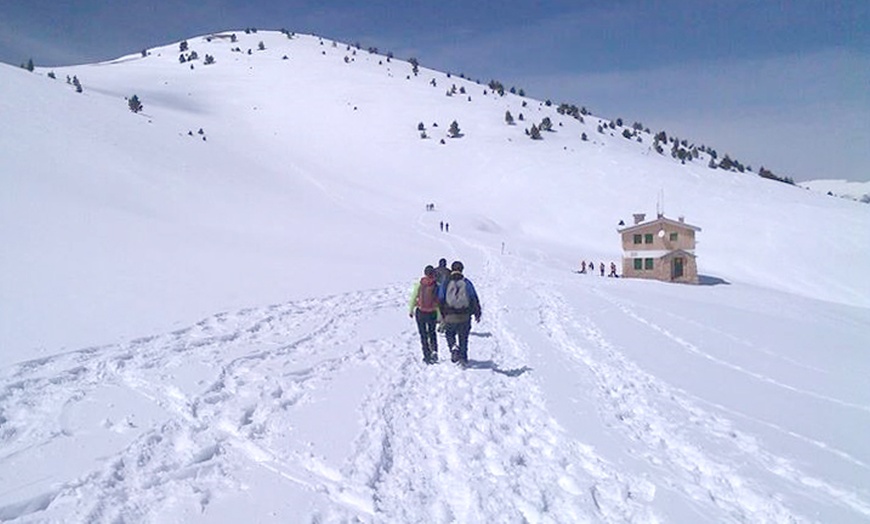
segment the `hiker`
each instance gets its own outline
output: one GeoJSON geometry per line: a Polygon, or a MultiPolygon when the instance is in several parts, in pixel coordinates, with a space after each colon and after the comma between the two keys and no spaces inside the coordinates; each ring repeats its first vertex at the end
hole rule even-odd
{"type": "Polygon", "coordinates": [[[583,260],[581,266],[581,268],[580,273],[585,274],[587,271],[587,264],[585,260],[583,260]]]}
{"type": "Polygon", "coordinates": [[[610,272],[609,277],[618,277],[617,273],[616,264],[613,262],[611,262],[610,267],[610,272]]]}
{"type": "Polygon", "coordinates": [[[468,339],[471,328],[471,317],[473,316],[478,323],[482,313],[478,296],[471,281],[465,278],[463,274],[464,266],[460,261],[454,261],[451,265],[451,272],[449,278],[438,289],[438,301],[443,323],[445,327],[445,334],[451,353],[451,361],[466,367],[468,360],[468,339]]]}
{"type": "Polygon", "coordinates": [[[444,230],[445,232],[449,232],[449,223],[447,223],[445,222],[444,226],[444,230]]]}
{"type": "Polygon", "coordinates": [[[602,276],[603,278],[605,271],[605,264],[602,262],[600,262],[600,276],[602,276]]]}
{"type": "Polygon", "coordinates": [[[438,361],[437,348],[436,324],[439,316],[437,297],[437,288],[435,278],[435,270],[431,265],[427,265],[424,270],[424,275],[414,286],[409,303],[409,317],[416,319],[423,353],[423,361],[428,364],[432,364],[438,361]]]}
{"type": "Polygon", "coordinates": [[[452,271],[447,267],[447,261],[444,257],[438,260],[438,265],[435,269],[435,278],[436,282],[439,287],[446,281],[452,271]]]}
{"type": "Polygon", "coordinates": [[[443,233],[444,230],[444,223],[442,220],[440,223],[440,228],[443,233]]]}

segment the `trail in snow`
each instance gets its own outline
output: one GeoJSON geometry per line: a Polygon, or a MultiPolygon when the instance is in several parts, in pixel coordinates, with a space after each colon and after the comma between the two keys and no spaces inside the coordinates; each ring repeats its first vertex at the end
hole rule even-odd
{"type": "MultiPolygon", "coordinates": [[[[185,329],[116,346],[90,348],[25,362],[4,370],[0,382],[0,468],[7,491],[0,493],[0,518],[7,520],[139,521],[220,520],[229,506],[249,512],[265,511],[256,491],[272,486],[292,503],[272,507],[257,520],[331,522],[576,522],[658,522],[670,509],[663,499],[690,501],[692,511],[706,518],[758,522],[801,522],[813,519],[758,477],[771,474],[795,493],[822,500],[847,514],[870,517],[868,494],[815,477],[727,417],[741,415],[699,399],[647,372],[629,359],[595,322],[602,302],[649,330],[665,335],[687,350],[766,382],[772,380],[719,359],[599,289],[588,292],[588,308],[577,309],[562,296],[555,283],[538,280],[530,271],[484,247],[458,237],[442,240],[456,252],[476,249],[482,254],[483,266],[469,270],[484,301],[484,321],[472,329],[469,369],[462,370],[446,362],[431,367],[422,364],[416,327],[406,319],[406,286],[397,285],[215,315],[185,329]],[[618,453],[593,446],[585,434],[565,429],[570,420],[552,410],[553,399],[533,355],[566,358],[572,368],[559,377],[575,396],[592,395],[599,421],[626,444],[618,453]],[[17,482],[8,474],[35,463],[39,465],[17,482]]],[[[865,463],[820,441],[795,435],[861,469],[865,463]]]]}
{"type": "Polygon", "coordinates": [[[651,494],[650,484],[624,478],[588,447],[567,437],[547,411],[525,359],[523,344],[501,326],[497,270],[490,265],[480,284],[485,291],[491,319],[473,332],[474,356],[467,371],[449,365],[422,366],[415,328],[406,324],[397,332],[395,318],[404,316],[406,290],[402,285],[214,316],[190,328],[113,347],[93,348],[24,363],[6,372],[1,400],[7,466],[19,455],[24,461],[32,448],[85,438],[87,428],[64,424],[70,413],[108,387],[129,391],[160,409],[147,423],[130,416],[121,421],[104,420],[105,428],[127,427],[135,435],[111,457],[97,457],[35,497],[0,507],[3,517],[66,518],[85,521],[156,520],[169,515],[209,516],[210,507],[226,495],[246,488],[238,472],[251,464],[321,499],[309,517],[314,520],[461,521],[498,521],[561,522],[599,518],[606,521],[651,520],[646,504],[651,494]],[[339,399],[338,408],[356,405],[361,422],[351,413],[320,413],[330,428],[356,437],[332,439],[351,445],[346,449],[330,449],[314,435],[303,436],[298,427],[310,420],[300,414],[334,390],[353,389],[344,382],[361,373],[368,376],[355,400],[339,399]]]}

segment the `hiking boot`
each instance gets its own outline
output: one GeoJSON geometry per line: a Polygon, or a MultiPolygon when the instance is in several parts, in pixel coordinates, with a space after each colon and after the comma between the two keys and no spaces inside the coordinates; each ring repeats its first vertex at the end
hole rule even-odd
{"type": "Polygon", "coordinates": [[[461,357],[458,349],[451,349],[451,363],[455,363],[459,362],[461,357]]]}
{"type": "Polygon", "coordinates": [[[430,353],[430,363],[433,364],[437,363],[439,360],[437,351],[430,353]]]}

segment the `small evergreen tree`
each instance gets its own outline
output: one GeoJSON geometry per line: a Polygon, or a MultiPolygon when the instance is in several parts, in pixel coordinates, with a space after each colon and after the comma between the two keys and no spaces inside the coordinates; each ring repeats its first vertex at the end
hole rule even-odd
{"type": "Polygon", "coordinates": [[[458,123],[455,119],[451,124],[449,128],[448,132],[451,138],[456,138],[462,135],[458,123]]]}
{"type": "Polygon", "coordinates": [[[505,114],[505,122],[509,125],[514,125],[514,119],[512,115],[508,109],[505,114]]]}
{"type": "Polygon", "coordinates": [[[143,110],[143,106],[137,95],[134,95],[128,99],[128,107],[133,113],[137,113],[143,110]]]}
{"type": "Polygon", "coordinates": [[[80,82],[77,77],[77,76],[74,75],[72,80],[72,84],[75,86],[76,92],[80,93],[84,90],[83,89],[80,82]]]}
{"type": "Polygon", "coordinates": [[[588,141],[588,138],[586,133],[584,131],[581,135],[581,140],[584,141],[588,141]]]}
{"type": "Polygon", "coordinates": [[[260,41],[258,45],[258,49],[261,51],[262,51],[266,49],[265,45],[263,41],[260,41]]]}
{"type": "Polygon", "coordinates": [[[47,76],[52,79],[56,79],[56,76],[54,72],[52,71],[48,73],[47,76]]]}
{"type": "Polygon", "coordinates": [[[544,119],[543,119],[538,127],[539,130],[544,131],[552,131],[552,123],[550,118],[548,117],[544,117],[544,119]]]}
{"type": "Polygon", "coordinates": [[[187,51],[189,47],[188,44],[187,40],[183,41],[179,44],[179,49],[182,53],[187,51]]]}
{"type": "Polygon", "coordinates": [[[533,124],[530,130],[527,131],[531,139],[536,140],[541,140],[542,138],[539,128],[535,125],[533,124]]]}
{"type": "Polygon", "coordinates": [[[206,53],[204,61],[204,65],[210,65],[215,63],[215,60],[213,56],[206,53]]]}
{"type": "Polygon", "coordinates": [[[35,67],[32,59],[29,59],[25,67],[28,71],[33,72],[35,67]]]}

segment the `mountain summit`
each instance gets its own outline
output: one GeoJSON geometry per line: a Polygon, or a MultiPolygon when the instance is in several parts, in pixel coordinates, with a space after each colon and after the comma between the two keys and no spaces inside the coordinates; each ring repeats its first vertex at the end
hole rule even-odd
{"type": "Polygon", "coordinates": [[[478,82],[377,52],[309,35],[249,30],[209,34],[102,63],[29,71],[0,65],[0,239],[0,347],[4,348],[0,389],[0,508],[0,519],[102,521],[534,522],[803,521],[859,522],[870,517],[867,434],[870,429],[866,347],[870,330],[870,284],[863,262],[870,254],[870,207],[719,166],[712,150],[568,106],[535,100],[493,81],[478,82]],[[408,292],[426,264],[461,259],[481,298],[484,319],[472,329],[468,370],[422,364],[416,327],[407,317],[408,292]],[[583,262],[622,264],[621,223],[656,212],[696,225],[699,287],[577,273],[583,262]]]}

